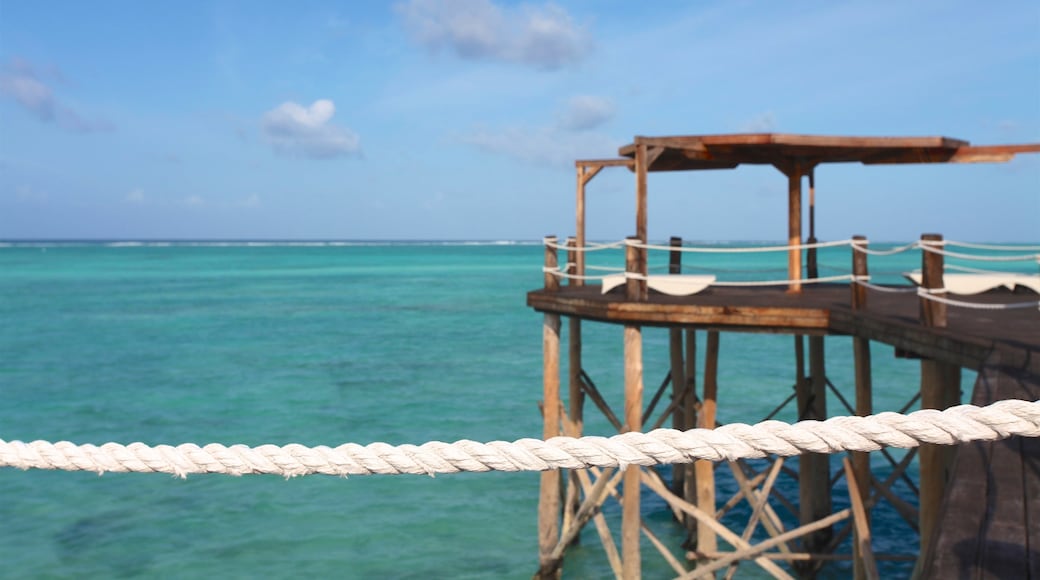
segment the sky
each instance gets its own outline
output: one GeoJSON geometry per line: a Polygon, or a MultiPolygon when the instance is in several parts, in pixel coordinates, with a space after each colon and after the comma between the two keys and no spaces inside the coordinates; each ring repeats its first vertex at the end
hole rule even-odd
{"type": "MultiPolygon", "coordinates": [[[[69,2],[0,0],[0,239],[372,239],[528,240],[574,234],[575,158],[611,158],[636,136],[757,132],[884,136],[949,136],[979,144],[1040,143],[1040,3],[1033,1],[803,1],[797,2],[409,0],[394,2],[125,1],[69,2]]],[[[1040,153],[1001,164],[906,166],[827,165],[816,169],[817,237],[826,241],[861,234],[878,241],[911,240],[928,231],[965,241],[1040,242],[1040,153]]],[[[699,240],[780,240],[786,237],[786,179],[772,167],[743,166],[737,170],[650,174],[649,238],[699,240]]],[[[624,168],[611,168],[588,184],[588,236],[612,241],[634,233],[634,176],[624,168]]]]}

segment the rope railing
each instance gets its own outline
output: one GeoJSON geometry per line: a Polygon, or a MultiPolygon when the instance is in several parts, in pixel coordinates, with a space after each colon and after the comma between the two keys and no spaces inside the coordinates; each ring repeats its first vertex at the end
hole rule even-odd
{"type": "Polygon", "coordinates": [[[926,299],[952,306],[981,310],[1002,310],[1023,309],[1027,308],[1040,309],[1040,301],[1035,301],[1012,303],[985,303],[964,301],[946,298],[939,295],[948,293],[945,288],[935,288],[931,289],[918,287],[916,290],[918,295],[926,299]]]}
{"type": "Polygon", "coordinates": [[[963,247],[973,249],[989,250],[996,251],[1036,251],[1040,252],[1040,246],[1020,245],[1006,245],[986,244],[963,242],[948,240],[945,245],[963,247]]]}
{"type": "Polygon", "coordinates": [[[1025,254],[1013,256],[986,256],[975,254],[969,254],[958,252],[949,251],[936,246],[933,242],[928,244],[917,244],[924,251],[942,255],[946,257],[952,257],[966,260],[1000,262],[1027,261],[1036,261],[1040,262],[1040,254],[1025,254]]]}
{"type": "Polygon", "coordinates": [[[847,416],[791,424],[768,420],[755,425],[731,424],[716,428],[684,431],[661,429],[644,433],[630,432],[610,437],[559,437],[483,443],[465,440],[448,443],[433,441],[421,445],[357,444],[309,447],[297,444],[257,446],[210,444],[201,447],[194,444],[148,446],[143,443],[95,445],[40,441],[0,441],[0,467],[76,471],[169,473],[183,478],[190,474],[216,473],[234,475],[270,474],[291,477],[317,474],[341,476],[381,474],[426,474],[498,471],[517,472],[687,463],[700,459],[716,461],[763,457],[768,455],[791,456],[809,452],[875,451],[884,447],[913,448],[925,443],[951,445],[974,441],[990,441],[1015,436],[1040,437],[1040,401],[1002,400],[983,407],[961,405],[942,410],[921,410],[904,415],[890,412],[865,417],[847,416]]]}
{"type": "Polygon", "coordinates": [[[768,246],[760,246],[736,248],[725,248],[698,246],[671,246],[643,243],[633,240],[626,240],[626,244],[642,249],[649,250],[676,251],[690,253],[745,253],[768,252],[780,252],[792,250],[813,249],[832,247],[847,246],[852,243],[852,239],[804,244],[768,246]]]}

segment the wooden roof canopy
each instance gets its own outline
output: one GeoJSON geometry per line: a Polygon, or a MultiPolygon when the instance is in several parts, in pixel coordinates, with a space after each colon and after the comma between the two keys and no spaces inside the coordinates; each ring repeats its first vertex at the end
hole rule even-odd
{"type": "Polygon", "coordinates": [[[619,156],[635,158],[637,146],[644,143],[649,150],[647,171],[667,171],[733,168],[741,164],[772,164],[788,174],[788,168],[798,164],[805,170],[822,163],[905,164],[920,163],[1007,162],[1017,153],[1040,152],[1040,144],[983,146],[972,146],[967,141],[946,137],[868,137],[757,133],[690,136],[636,137],[634,143],[619,148],[619,156]]]}
{"type": "MultiPolygon", "coordinates": [[[[648,137],[636,136],[633,143],[619,148],[619,159],[577,160],[577,244],[583,247],[585,242],[585,187],[604,167],[623,166],[636,173],[636,238],[647,242],[647,176],[648,172],[719,169],[731,169],[743,164],[773,165],[788,177],[788,245],[795,246],[802,243],[802,177],[809,178],[809,243],[815,242],[815,166],[826,163],[899,164],[940,163],[1007,162],[1017,154],[1040,152],[1040,143],[1013,145],[973,146],[967,141],[945,137],[882,137],[836,136],[769,133],[731,134],[648,137]]],[[[802,278],[801,252],[793,247],[789,252],[788,271],[791,291],[800,291],[802,278]]],[[[584,275],[584,259],[578,259],[578,275],[584,275]]]]}

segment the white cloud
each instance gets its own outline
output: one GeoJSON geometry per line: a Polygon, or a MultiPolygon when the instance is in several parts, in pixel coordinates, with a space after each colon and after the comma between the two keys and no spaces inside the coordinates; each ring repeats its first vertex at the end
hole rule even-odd
{"type": "Polygon", "coordinates": [[[554,127],[531,128],[517,127],[496,130],[483,128],[462,136],[462,141],[486,151],[511,157],[535,164],[559,167],[573,167],[573,162],[577,159],[584,159],[616,156],[619,142],[605,135],[591,132],[577,132],[562,131],[554,127]]]}
{"type": "Polygon", "coordinates": [[[183,200],[184,204],[191,207],[199,207],[205,205],[205,199],[198,195],[190,195],[183,200]]]}
{"type": "Polygon", "coordinates": [[[144,191],[140,188],[136,188],[128,193],[124,198],[126,202],[133,203],[143,203],[145,199],[144,191]]]}
{"type": "Polygon", "coordinates": [[[615,109],[613,102],[607,98],[587,95],[573,97],[569,100],[566,107],[558,116],[557,124],[560,128],[573,131],[582,131],[597,128],[614,117],[615,109]]]}
{"type": "Polygon", "coordinates": [[[294,102],[286,102],[264,114],[261,123],[263,133],[268,142],[280,153],[291,155],[297,155],[315,159],[327,159],[360,153],[360,137],[348,128],[332,125],[330,122],[335,113],[335,105],[331,100],[321,99],[306,107],[294,102]]]}
{"type": "Polygon", "coordinates": [[[546,69],[556,69],[581,60],[589,48],[590,41],[584,29],[576,25],[564,8],[549,3],[541,7],[503,8],[489,0],[410,0],[395,6],[414,41],[432,51],[450,50],[460,57],[473,60],[486,59],[519,63],[546,69]]]}
{"type": "Polygon", "coordinates": [[[739,125],[738,132],[755,133],[766,133],[776,131],[776,120],[775,115],[772,111],[768,111],[745,121],[739,125]]]}
{"type": "MultiPolygon", "coordinates": [[[[109,131],[114,130],[114,125],[103,119],[87,120],[74,110],[57,99],[52,90],[44,81],[29,62],[21,59],[13,59],[9,65],[0,72],[0,93],[14,99],[26,110],[43,122],[54,122],[60,127],[71,132],[82,133],[109,131]]],[[[51,76],[60,79],[60,72],[55,71],[51,76]]]]}

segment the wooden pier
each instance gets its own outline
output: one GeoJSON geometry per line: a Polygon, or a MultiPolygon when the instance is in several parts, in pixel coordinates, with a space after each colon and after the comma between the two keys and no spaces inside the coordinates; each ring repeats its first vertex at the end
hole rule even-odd
{"type": "MultiPolygon", "coordinates": [[[[921,288],[896,288],[869,284],[869,241],[858,236],[853,242],[847,283],[817,283],[814,168],[833,161],[878,164],[1006,161],[1019,153],[1040,152],[1040,144],[977,147],[948,137],[879,138],[759,134],[638,138],[620,151],[621,159],[577,161],[576,235],[564,243],[547,237],[544,288],[528,293],[528,305],[544,314],[544,436],[582,435],[585,401],[592,401],[620,432],[652,429],[670,419],[673,428],[716,427],[719,332],[767,332],[793,335],[795,394],[800,419],[826,419],[827,379],[823,337],[834,335],[853,336],[855,398],[847,407],[858,416],[872,414],[871,342],[892,345],[900,356],[921,359],[920,387],[905,394],[924,408],[943,409],[960,403],[960,369],[980,370],[980,384],[1005,384],[1005,370],[1014,369],[1015,384],[1040,385],[1040,309],[994,309],[1036,299],[1035,295],[999,291],[947,300],[941,235],[921,236],[921,288]],[[648,172],[730,168],[749,163],[773,165],[788,178],[787,279],[762,286],[716,286],[692,295],[670,295],[654,291],[648,263],[647,201],[648,172]],[[606,167],[626,167],[636,175],[636,234],[625,244],[624,285],[604,294],[586,269],[585,188],[606,167]],[[585,320],[615,323],[624,329],[624,411],[618,417],[582,368],[582,324],[585,320]],[[642,329],[645,325],[669,328],[670,400],[660,401],[665,385],[652,397],[648,410],[659,402],[666,407],[655,424],[645,424],[642,329]],[[706,335],[702,388],[696,389],[696,343],[698,331],[706,335]],[[561,385],[561,318],[568,318],[568,344],[564,361],[566,385],[561,385]],[[802,181],[809,180],[808,236],[802,235],[802,181]]],[[[798,575],[811,576],[828,560],[853,559],[857,578],[877,578],[877,556],[871,548],[871,507],[886,500],[921,534],[922,549],[915,573],[943,578],[952,564],[940,554],[967,538],[985,538],[1009,516],[1034,526],[1040,519],[1037,503],[1027,501],[1040,481],[1030,442],[1011,448],[993,444],[973,459],[957,458],[953,448],[925,445],[896,463],[886,482],[872,476],[867,453],[850,453],[836,474],[827,455],[805,454],[799,458],[796,473],[779,460],[758,473],[737,461],[729,464],[741,492],[724,503],[716,498],[714,464],[705,460],[675,468],[670,483],[653,470],[630,465],[625,469],[543,473],[539,511],[539,578],[558,577],[566,550],[587,522],[594,522],[609,564],[618,578],[640,578],[641,535],[653,544],[680,578],[711,576],[722,570],[731,578],[739,561],[750,560],[776,577],[791,577],[776,561],[789,561],[798,575]],[[1012,492],[990,485],[990,494],[1019,493],[1024,499],[1013,508],[990,509],[960,527],[962,536],[950,536],[950,525],[966,512],[951,506],[965,483],[996,459],[996,447],[1017,458],[1024,489],[1012,492]],[[688,563],[679,562],[642,523],[639,495],[644,486],[660,496],[690,532],[688,563]],[[919,461],[919,500],[915,506],[889,489],[916,455],[919,461]],[[599,509],[603,501],[613,494],[623,506],[619,549],[599,509]],[[720,514],[745,500],[753,512],[745,530],[732,531],[719,523],[720,514]],[[798,477],[798,502],[779,497],[773,486],[781,470],[798,477]],[[835,480],[845,477],[851,507],[834,512],[831,497],[835,480]],[[785,529],[773,505],[777,499],[798,517],[798,528],[785,529]],[[834,549],[851,533],[853,554],[840,555],[834,549]],[[760,525],[770,539],[752,545],[749,540],[760,525]]],[[[962,566],[987,567],[1008,535],[992,534],[994,542],[978,541],[978,556],[962,566]]],[[[1040,537],[1035,531],[1016,540],[1022,545],[999,552],[1035,559],[1040,537]]],[[[681,275],[682,241],[672,238],[669,274],[681,275]]],[[[989,397],[1011,398],[1011,391],[989,389],[989,397]]]]}

